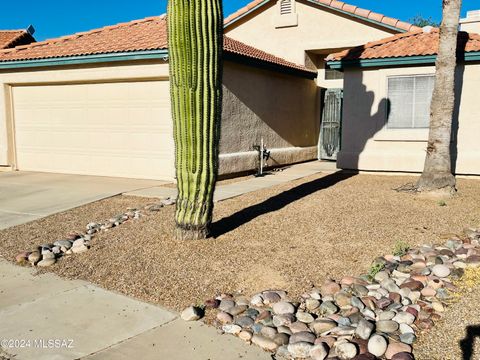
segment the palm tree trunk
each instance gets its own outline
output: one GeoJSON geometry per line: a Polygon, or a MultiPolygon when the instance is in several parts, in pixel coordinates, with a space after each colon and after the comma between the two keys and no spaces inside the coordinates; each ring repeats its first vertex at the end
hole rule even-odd
{"type": "Polygon", "coordinates": [[[439,49],[436,64],[436,71],[435,82],[431,106],[429,137],[423,173],[417,183],[417,191],[435,191],[440,190],[454,194],[456,181],[451,169],[451,160],[450,147],[455,96],[455,71],[457,60],[456,54],[459,22],[461,5],[462,0],[443,0],[443,15],[439,38],[439,49]]]}
{"type": "Polygon", "coordinates": [[[172,115],[174,122],[175,160],[178,193],[175,216],[176,226],[175,235],[177,239],[200,239],[208,237],[213,209],[213,196],[218,170],[218,159],[222,97],[222,77],[223,13],[221,0],[169,0],[168,9],[169,61],[170,72],[172,115]]]}

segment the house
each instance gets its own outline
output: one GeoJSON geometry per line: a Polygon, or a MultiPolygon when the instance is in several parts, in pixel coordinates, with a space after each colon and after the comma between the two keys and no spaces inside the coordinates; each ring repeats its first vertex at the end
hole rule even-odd
{"type": "Polygon", "coordinates": [[[36,41],[33,36],[35,31],[33,27],[29,26],[27,30],[0,30],[0,49],[12,48],[16,46],[29,44],[36,41]]]}
{"type": "MultiPolygon", "coordinates": [[[[144,19],[0,51],[0,165],[22,170],[172,180],[174,176],[174,150],[170,104],[166,16],[144,19]]],[[[316,77],[316,72],[225,36],[224,47],[224,107],[223,111],[220,168],[220,174],[246,171],[257,168],[258,153],[252,146],[260,144],[262,136],[271,151],[271,164],[282,164],[308,160],[316,157],[316,143],[319,131],[316,77]]]]}
{"type": "MultiPolygon", "coordinates": [[[[344,71],[344,93],[345,97],[343,115],[342,148],[338,155],[338,166],[347,169],[386,171],[421,172],[423,168],[428,137],[430,106],[434,83],[435,63],[439,39],[439,30],[432,28],[396,35],[355,48],[330,55],[327,59],[327,64],[330,68],[344,71]]],[[[460,32],[458,39],[458,64],[455,76],[456,99],[453,123],[452,146],[452,169],[457,174],[480,175],[480,154],[478,137],[480,133],[478,90],[480,86],[480,34],[460,32]]]]}
{"type": "Polygon", "coordinates": [[[331,0],[255,0],[225,19],[225,33],[230,37],[314,70],[318,72],[317,83],[320,90],[319,95],[322,110],[317,121],[322,123],[318,144],[318,158],[335,160],[340,146],[341,110],[343,82],[343,73],[335,69],[325,68],[325,58],[329,54],[360,45],[396,34],[419,29],[411,24],[339,1],[331,0]]]}
{"type": "MultiPolygon", "coordinates": [[[[0,51],[0,167],[24,170],[171,180],[174,176],[174,149],[170,108],[166,20],[163,16],[144,19],[0,51]]],[[[256,0],[225,19],[224,94],[220,151],[220,174],[231,174],[257,169],[259,153],[254,149],[263,141],[271,155],[268,166],[276,166],[320,158],[335,159],[340,145],[340,129],[343,83],[343,72],[324,67],[324,60],[327,54],[388,36],[418,29],[411,24],[337,1],[327,0],[256,0]]]]}

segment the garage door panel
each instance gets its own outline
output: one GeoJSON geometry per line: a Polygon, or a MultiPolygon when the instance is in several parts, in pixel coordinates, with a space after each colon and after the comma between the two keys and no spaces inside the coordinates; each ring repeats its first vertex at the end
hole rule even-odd
{"type": "Polygon", "coordinates": [[[169,96],[169,86],[167,81],[147,82],[94,84],[59,85],[14,87],[13,92],[17,167],[22,170],[40,171],[156,179],[173,179],[173,143],[169,96]]]}

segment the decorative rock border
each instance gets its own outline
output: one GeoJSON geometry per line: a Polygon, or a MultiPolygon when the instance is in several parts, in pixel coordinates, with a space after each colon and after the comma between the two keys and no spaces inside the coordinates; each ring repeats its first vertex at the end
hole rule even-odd
{"type": "Polygon", "coordinates": [[[311,359],[315,360],[336,359],[372,360],[376,359],[401,360],[413,360],[412,347],[419,332],[429,330],[442,315],[446,306],[457,290],[452,281],[462,278],[465,268],[480,266],[480,229],[469,228],[464,231],[465,236],[452,238],[443,246],[424,246],[414,249],[402,249],[400,254],[375,258],[369,273],[356,277],[345,277],[339,282],[328,280],[319,288],[313,288],[302,296],[298,302],[291,301],[284,290],[266,290],[250,298],[240,295],[223,294],[207,301],[202,307],[189,307],[182,312],[181,317],[187,321],[199,320],[203,315],[203,310],[213,310],[217,313],[214,323],[222,332],[234,335],[267,351],[274,353],[277,359],[311,359]]]}
{"type": "Polygon", "coordinates": [[[146,205],[143,209],[128,208],[126,212],[115,216],[104,222],[92,222],[86,225],[86,233],[72,232],[67,235],[65,239],[58,240],[53,243],[49,243],[38,246],[35,250],[23,252],[17,255],[15,259],[18,264],[25,265],[29,263],[33,266],[42,267],[48,267],[56,263],[63,256],[83,253],[89,250],[91,246],[90,242],[97,234],[103,231],[107,231],[112,228],[117,227],[129,221],[139,220],[145,214],[141,211],[158,211],[163,207],[175,204],[175,200],[168,198],[162,200],[158,203],[146,205]]]}

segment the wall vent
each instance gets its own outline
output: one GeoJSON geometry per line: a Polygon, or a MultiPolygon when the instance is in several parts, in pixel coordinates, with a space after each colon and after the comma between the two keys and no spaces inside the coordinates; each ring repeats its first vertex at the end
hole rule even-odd
{"type": "Polygon", "coordinates": [[[276,28],[290,27],[298,25],[298,15],[295,8],[296,4],[295,0],[278,0],[277,5],[277,11],[275,15],[274,23],[276,28]]]}
{"type": "Polygon", "coordinates": [[[280,15],[287,15],[293,13],[293,5],[292,0],[281,0],[280,3],[280,15]]]}

